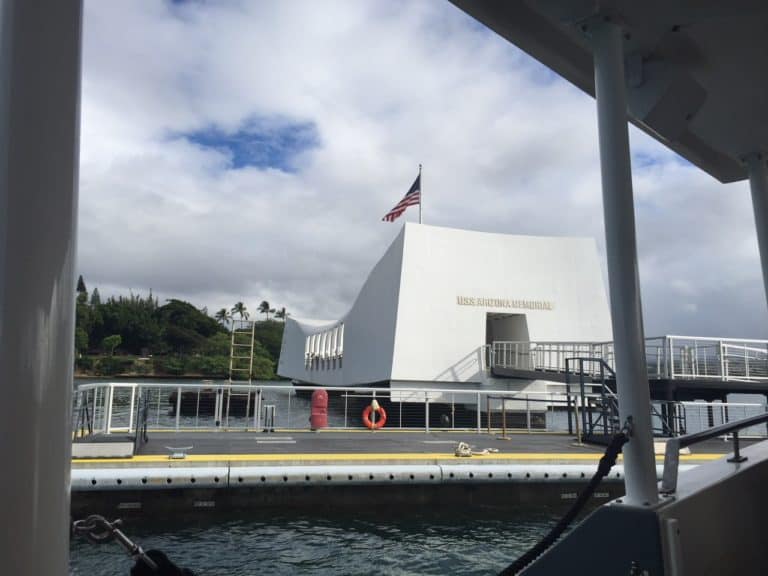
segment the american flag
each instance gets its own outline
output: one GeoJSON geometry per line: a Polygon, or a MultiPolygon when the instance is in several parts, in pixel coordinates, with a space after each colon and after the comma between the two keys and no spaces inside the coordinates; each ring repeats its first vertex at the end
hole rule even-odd
{"type": "Polygon", "coordinates": [[[382,219],[384,221],[392,222],[403,214],[409,206],[419,205],[421,200],[421,186],[420,182],[421,174],[419,174],[407,193],[382,219]]]}

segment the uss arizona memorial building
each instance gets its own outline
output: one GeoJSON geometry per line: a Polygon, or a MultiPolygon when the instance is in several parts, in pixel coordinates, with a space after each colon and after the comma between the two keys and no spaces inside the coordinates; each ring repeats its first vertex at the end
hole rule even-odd
{"type": "Polygon", "coordinates": [[[322,321],[287,318],[277,373],[299,382],[331,386],[388,385],[393,388],[488,384],[489,376],[485,369],[485,347],[495,341],[612,341],[609,312],[594,240],[586,238],[503,235],[407,223],[369,274],[348,314],[336,320],[322,321]]]}

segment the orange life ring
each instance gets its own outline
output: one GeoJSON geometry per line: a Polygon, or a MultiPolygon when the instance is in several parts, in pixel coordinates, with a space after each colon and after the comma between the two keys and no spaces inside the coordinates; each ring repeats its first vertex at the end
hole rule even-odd
{"type": "Polygon", "coordinates": [[[375,423],[371,421],[370,416],[373,411],[374,410],[369,404],[363,411],[362,416],[362,420],[365,426],[370,429],[378,429],[383,427],[386,422],[387,416],[385,409],[381,406],[376,409],[377,415],[375,423]]]}

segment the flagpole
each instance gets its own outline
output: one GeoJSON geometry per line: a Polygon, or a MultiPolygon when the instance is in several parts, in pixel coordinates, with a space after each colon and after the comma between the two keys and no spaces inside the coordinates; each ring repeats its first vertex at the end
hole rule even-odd
{"type": "Polygon", "coordinates": [[[420,189],[419,194],[420,192],[419,213],[419,223],[422,224],[422,215],[423,193],[423,184],[421,178],[422,169],[422,165],[419,163],[419,185],[420,189]]]}

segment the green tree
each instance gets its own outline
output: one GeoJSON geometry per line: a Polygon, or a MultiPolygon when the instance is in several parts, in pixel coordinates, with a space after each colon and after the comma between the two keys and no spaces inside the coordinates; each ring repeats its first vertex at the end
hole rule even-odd
{"type": "Polygon", "coordinates": [[[282,342],[282,337],[285,325],[283,322],[266,321],[256,322],[255,331],[255,338],[263,347],[271,358],[276,361],[279,359],[282,342]]]}
{"type": "MultiPolygon", "coordinates": [[[[104,303],[92,309],[93,316],[92,329],[89,333],[90,342],[102,342],[105,337],[116,334],[122,335],[122,349],[132,354],[140,354],[146,349],[156,353],[164,351],[166,347],[163,341],[163,324],[164,320],[154,298],[137,295],[131,295],[127,297],[110,298],[104,303]]],[[[210,319],[211,324],[216,325],[214,320],[210,319]]]]}
{"type": "Polygon", "coordinates": [[[282,319],[284,322],[288,314],[287,314],[285,307],[280,308],[282,309],[276,311],[274,315],[275,318],[282,319]]]}
{"type": "Polygon", "coordinates": [[[86,331],[81,327],[77,327],[75,331],[75,347],[78,353],[82,354],[87,352],[89,343],[88,335],[86,331]]]}
{"type": "Polygon", "coordinates": [[[90,302],[90,306],[93,308],[100,306],[101,304],[100,294],[99,293],[98,288],[94,288],[94,289],[91,295],[90,302]]]}
{"type": "Polygon", "coordinates": [[[222,308],[216,312],[215,317],[216,320],[225,325],[230,321],[232,317],[229,312],[226,308],[222,308]]]}
{"type": "Polygon", "coordinates": [[[84,293],[87,294],[87,289],[82,275],[79,275],[77,283],[77,286],[76,290],[78,294],[84,293]]]}
{"type": "Polygon", "coordinates": [[[231,347],[231,338],[229,334],[221,332],[223,333],[218,333],[209,337],[201,347],[200,352],[206,355],[213,356],[229,356],[231,347]]]}
{"type": "Polygon", "coordinates": [[[175,351],[181,353],[187,353],[196,351],[203,347],[207,338],[217,333],[225,331],[223,327],[214,319],[196,308],[192,304],[180,300],[170,299],[165,305],[158,309],[158,314],[162,329],[163,340],[175,351]]]}
{"type": "Polygon", "coordinates": [[[258,311],[266,315],[266,319],[269,320],[269,314],[270,312],[274,312],[274,310],[270,309],[270,305],[269,305],[268,301],[262,301],[258,307],[258,311]]]}
{"type": "Polygon", "coordinates": [[[102,347],[109,350],[110,357],[114,355],[114,351],[122,342],[122,337],[118,334],[114,334],[104,338],[102,342],[102,347]]]}
{"type": "Polygon", "coordinates": [[[249,314],[245,305],[241,302],[237,302],[231,310],[232,314],[239,314],[241,319],[249,319],[249,314]]]}

